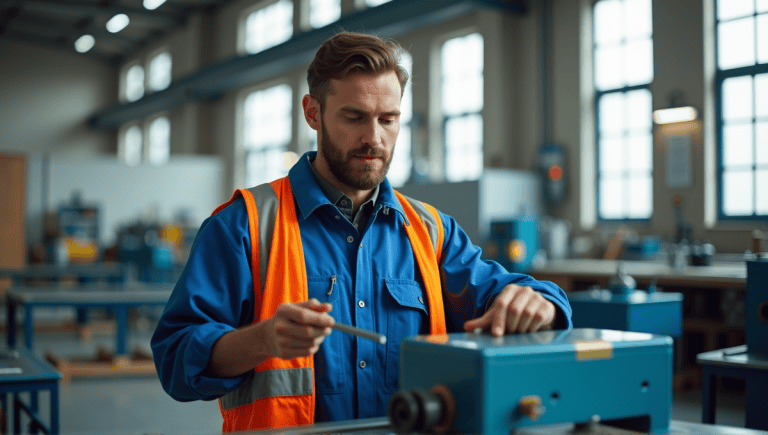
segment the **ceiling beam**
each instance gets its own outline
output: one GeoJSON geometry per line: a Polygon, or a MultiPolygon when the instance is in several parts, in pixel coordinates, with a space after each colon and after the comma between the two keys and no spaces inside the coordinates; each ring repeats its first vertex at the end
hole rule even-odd
{"type": "Polygon", "coordinates": [[[154,113],[180,106],[188,102],[213,99],[231,90],[275,76],[309,63],[322,42],[336,34],[339,29],[375,34],[381,37],[392,38],[461,16],[484,7],[492,7],[516,14],[525,13],[525,3],[521,1],[497,0],[445,0],[435,1],[413,0],[395,0],[388,3],[351,14],[328,26],[299,34],[282,44],[252,55],[234,57],[203,68],[174,82],[165,90],[147,95],[135,102],[117,104],[95,113],[89,120],[89,125],[96,130],[114,129],[130,121],[148,116],[154,113]]]}

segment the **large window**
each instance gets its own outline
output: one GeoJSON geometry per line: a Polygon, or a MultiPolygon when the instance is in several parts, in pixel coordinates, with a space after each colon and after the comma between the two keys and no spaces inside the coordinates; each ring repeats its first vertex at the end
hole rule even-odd
{"type": "Polygon", "coordinates": [[[452,181],[474,180],[481,176],[483,168],[483,121],[482,116],[484,83],[483,74],[483,38],[478,32],[469,35],[448,40],[441,47],[441,104],[444,123],[445,161],[446,179],[452,181]]]}
{"type": "Polygon", "coordinates": [[[286,175],[291,163],[287,159],[287,148],[292,138],[292,88],[286,84],[282,84],[248,94],[244,100],[243,117],[245,161],[246,167],[245,175],[247,186],[253,186],[271,181],[286,175]]]}
{"type": "Polygon", "coordinates": [[[135,64],[128,68],[124,75],[123,93],[122,98],[124,101],[131,102],[137,101],[144,96],[144,84],[145,78],[144,69],[141,65],[135,64]]]}
{"type": "MultiPolygon", "coordinates": [[[[409,80],[404,90],[401,103],[400,130],[387,178],[393,187],[400,187],[406,183],[410,177],[412,165],[411,147],[412,137],[412,80],[409,80]]],[[[407,70],[410,76],[412,73],[412,56],[406,52],[402,52],[400,64],[407,70]]]]}
{"type": "Polygon", "coordinates": [[[130,166],[136,166],[140,164],[142,160],[142,142],[143,144],[142,130],[140,126],[135,124],[133,124],[124,128],[120,135],[120,139],[118,147],[118,158],[130,166]]]}
{"type": "Polygon", "coordinates": [[[653,174],[652,157],[652,100],[649,86],[653,79],[653,58],[651,0],[598,0],[594,6],[594,76],[596,92],[598,218],[605,220],[648,220],[652,214],[652,178],[653,174]]]}
{"type": "Polygon", "coordinates": [[[248,13],[240,29],[240,50],[246,54],[254,54],[280,44],[290,39],[293,34],[293,2],[289,0],[281,0],[267,6],[248,13]]]}
{"type": "Polygon", "coordinates": [[[718,97],[719,189],[720,218],[731,219],[758,218],[768,217],[768,0],[717,0],[717,71],[716,76],[718,97]]]}
{"type": "Polygon", "coordinates": [[[149,123],[148,134],[146,157],[147,162],[151,164],[158,165],[164,164],[168,161],[170,154],[170,141],[171,127],[170,120],[165,116],[161,116],[156,118],[149,123]]]}
{"type": "Polygon", "coordinates": [[[148,88],[152,91],[160,91],[167,88],[170,84],[172,79],[172,59],[169,52],[161,52],[150,59],[148,68],[149,72],[148,83],[148,88]]]}
{"type": "Polygon", "coordinates": [[[341,0],[304,0],[305,7],[308,7],[308,24],[307,28],[318,28],[323,27],[336,21],[341,17],[341,0]]]}

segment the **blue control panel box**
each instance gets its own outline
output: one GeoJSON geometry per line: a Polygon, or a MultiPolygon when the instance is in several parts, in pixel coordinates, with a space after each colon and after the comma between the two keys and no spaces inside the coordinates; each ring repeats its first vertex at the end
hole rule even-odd
{"type": "Polygon", "coordinates": [[[672,341],[670,337],[634,332],[591,329],[573,329],[494,337],[488,334],[462,333],[408,337],[401,344],[400,390],[392,397],[399,400],[390,401],[390,417],[400,428],[437,428],[443,433],[496,435],[509,433],[516,428],[562,423],[587,423],[599,419],[601,423],[642,431],[668,432],[672,401],[672,341]],[[421,409],[440,417],[411,417],[411,410],[421,409]],[[430,395],[439,396],[439,406],[427,402],[430,395]],[[407,391],[415,391],[416,400],[412,400],[407,391]],[[419,426],[410,425],[416,420],[419,426]]]}
{"type": "Polygon", "coordinates": [[[581,328],[588,328],[609,329],[649,333],[670,336],[676,338],[682,336],[683,295],[679,293],[665,292],[648,292],[640,290],[633,290],[628,293],[617,293],[613,291],[604,289],[575,292],[569,293],[568,297],[573,311],[572,318],[574,327],[581,328]]]}

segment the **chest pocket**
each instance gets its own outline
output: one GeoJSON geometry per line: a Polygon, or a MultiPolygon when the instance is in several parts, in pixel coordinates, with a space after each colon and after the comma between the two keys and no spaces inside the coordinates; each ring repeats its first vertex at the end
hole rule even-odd
{"type": "Polygon", "coordinates": [[[387,310],[387,326],[386,373],[385,386],[389,393],[398,389],[399,377],[400,345],[402,340],[406,337],[428,332],[429,327],[426,295],[417,282],[410,280],[385,279],[384,286],[389,296],[391,308],[387,310]]]}
{"type": "MultiPolygon", "coordinates": [[[[339,355],[348,355],[341,332],[333,331],[329,336],[325,338],[314,358],[315,370],[315,383],[319,394],[337,394],[343,392],[346,382],[345,365],[338,362],[339,355]]],[[[315,298],[322,303],[331,303],[335,310],[339,310],[339,303],[340,283],[336,277],[308,277],[308,298],[315,298]],[[329,297],[328,293],[334,279],[333,290],[329,297]]]]}

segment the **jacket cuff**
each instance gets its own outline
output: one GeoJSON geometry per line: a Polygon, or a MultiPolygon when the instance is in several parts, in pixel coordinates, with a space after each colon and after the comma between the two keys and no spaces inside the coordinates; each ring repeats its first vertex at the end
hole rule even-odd
{"type": "Polygon", "coordinates": [[[189,387],[207,400],[215,399],[239,387],[251,374],[250,372],[231,378],[222,378],[207,376],[207,368],[214,344],[220,337],[235,329],[228,325],[220,323],[208,323],[198,326],[192,334],[184,356],[185,365],[184,370],[189,387]]]}

